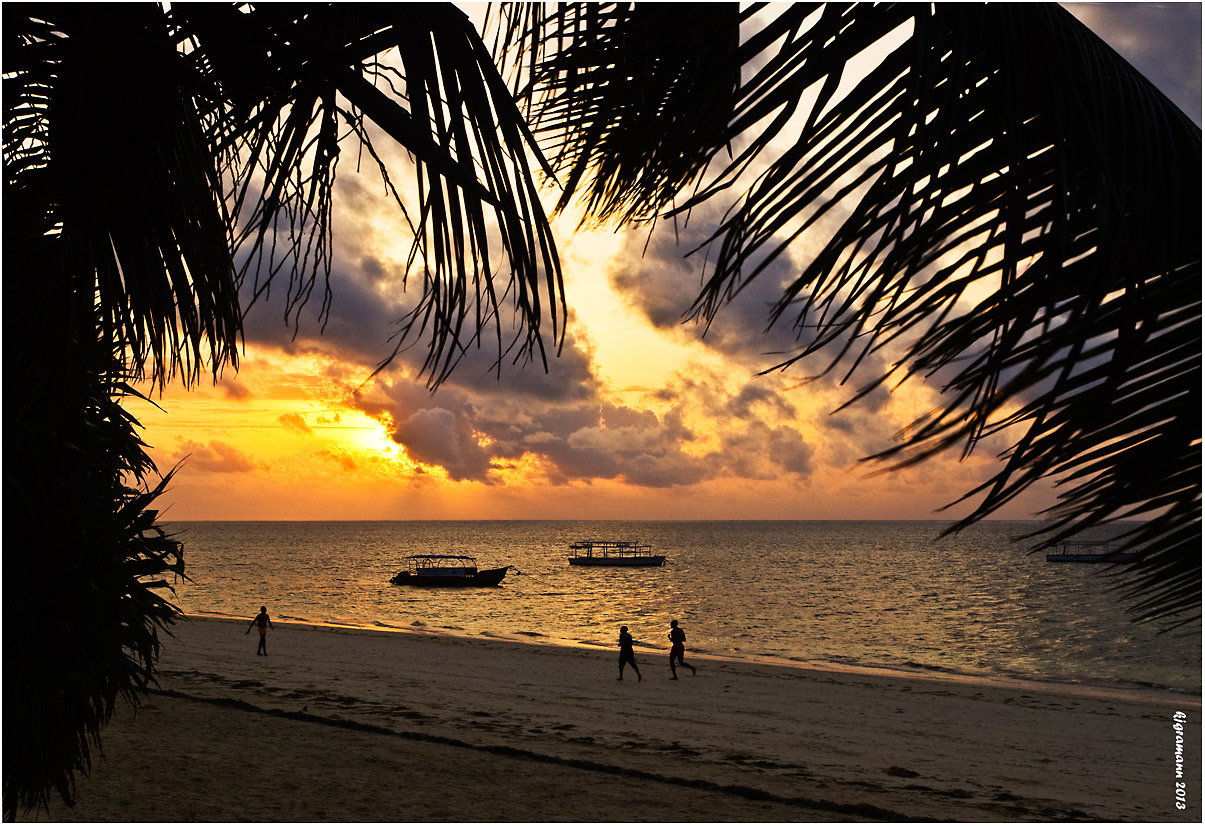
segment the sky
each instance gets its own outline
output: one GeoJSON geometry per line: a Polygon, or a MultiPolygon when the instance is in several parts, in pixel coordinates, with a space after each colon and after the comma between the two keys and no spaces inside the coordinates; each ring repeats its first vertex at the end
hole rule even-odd
{"type": "MultiPolygon", "coordinates": [[[[178,468],[160,502],[166,520],[526,519],[930,519],[962,516],[968,505],[940,511],[991,474],[1006,443],[996,440],[964,459],[955,452],[901,472],[859,460],[891,446],[905,425],[940,402],[938,389],[915,380],[835,413],[859,385],[827,377],[802,381],[820,367],[760,375],[796,344],[789,328],[766,330],[767,306],[809,250],[796,247],[706,329],[682,319],[699,289],[702,260],[684,254],[704,237],[710,215],[700,214],[676,231],[576,231],[576,216],[565,215],[555,223],[571,316],[562,353],[548,362],[492,369],[492,351],[471,352],[446,383],[432,393],[418,375],[421,347],[402,354],[374,380],[372,370],[388,353],[406,298],[397,285],[409,241],[392,206],[379,195],[379,181],[349,173],[345,162],[337,184],[331,314],[323,331],[314,306],[306,307],[296,330],[283,323],[282,288],[249,311],[239,369],[188,390],[173,384],[152,405],[130,402],[161,472],[178,468]]],[[[1069,4],[1070,8],[1200,123],[1200,4],[1069,4]]],[[[996,518],[1027,519],[1054,500],[1048,488],[1025,495],[996,518]]]]}

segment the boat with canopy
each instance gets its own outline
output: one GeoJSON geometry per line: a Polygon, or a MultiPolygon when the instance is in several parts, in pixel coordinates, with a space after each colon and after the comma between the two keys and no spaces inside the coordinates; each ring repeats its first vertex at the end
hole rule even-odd
{"type": "Polygon", "coordinates": [[[449,587],[496,586],[500,584],[510,566],[492,569],[480,570],[474,557],[462,555],[414,555],[407,558],[407,568],[397,573],[390,581],[395,584],[400,585],[435,587],[449,587]]]}
{"type": "Polygon", "coordinates": [[[651,567],[664,565],[667,557],[652,553],[651,546],[636,542],[618,541],[583,541],[570,544],[572,553],[568,560],[570,565],[587,566],[651,567]]]}

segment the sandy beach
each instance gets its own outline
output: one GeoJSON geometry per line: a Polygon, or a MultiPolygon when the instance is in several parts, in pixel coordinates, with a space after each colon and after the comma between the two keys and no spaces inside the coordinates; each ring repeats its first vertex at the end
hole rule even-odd
{"type": "Polygon", "coordinates": [[[244,622],[196,617],[178,625],[160,660],[160,686],[136,715],[123,705],[104,735],[104,755],[80,783],[77,806],[23,814],[22,819],[66,821],[726,821],[731,822],[949,820],[966,821],[1042,821],[1063,820],[1200,822],[1200,700],[1164,691],[1128,692],[807,669],[690,656],[699,672],[671,682],[666,651],[636,650],[644,680],[617,681],[617,651],[524,644],[498,640],[277,623],[261,658],[244,622]],[[1186,809],[1176,809],[1176,713],[1182,713],[1186,809]]]}

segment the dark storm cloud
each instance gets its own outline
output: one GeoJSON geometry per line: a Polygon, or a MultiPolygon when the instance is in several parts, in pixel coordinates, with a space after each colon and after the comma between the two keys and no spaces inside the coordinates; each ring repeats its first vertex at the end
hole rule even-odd
{"type": "Polygon", "coordinates": [[[1196,2],[1172,3],[1124,3],[1068,3],[1063,5],[1111,46],[1161,90],[1197,124],[1201,125],[1201,4],[1196,2]]]}
{"type": "Polygon", "coordinates": [[[384,299],[355,263],[349,264],[341,257],[331,273],[332,300],[327,319],[320,318],[323,288],[320,284],[304,307],[286,321],[285,308],[289,293],[288,272],[278,275],[270,289],[252,304],[248,291],[244,290],[244,306],[248,308],[244,322],[244,335],[247,343],[275,347],[292,354],[314,350],[336,353],[345,360],[367,365],[370,370],[393,349],[388,340],[403,312],[402,308],[384,299]]]}
{"type": "Polygon", "coordinates": [[[447,383],[482,395],[508,398],[517,396],[533,401],[556,402],[573,402],[596,398],[600,388],[592,370],[592,357],[587,344],[577,336],[571,325],[558,356],[553,341],[546,340],[546,356],[543,362],[538,356],[516,363],[513,356],[504,356],[499,364],[496,340],[486,339],[481,347],[468,350],[447,383]]]}

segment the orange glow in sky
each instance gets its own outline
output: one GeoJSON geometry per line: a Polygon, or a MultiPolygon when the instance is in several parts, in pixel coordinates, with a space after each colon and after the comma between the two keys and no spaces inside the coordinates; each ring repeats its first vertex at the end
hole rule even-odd
{"type": "MultiPolygon", "coordinates": [[[[463,365],[446,386],[432,394],[404,367],[368,381],[376,361],[363,358],[347,337],[320,336],[311,320],[295,341],[275,318],[260,323],[280,325],[280,343],[253,341],[254,324],[237,373],[187,391],[173,385],[152,405],[130,402],[161,471],[179,468],[164,499],[165,519],[513,519],[518,518],[733,519],[929,518],[996,466],[988,450],[960,463],[952,456],[913,470],[871,477],[857,459],[890,443],[891,436],[938,399],[931,389],[914,382],[876,400],[874,408],[830,414],[851,392],[819,382],[799,387],[798,376],[756,375],[773,362],[755,335],[744,345],[723,328],[716,331],[723,348],[709,345],[694,325],[649,323],[637,300],[617,287],[617,276],[650,269],[650,262],[631,253],[637,243],[619,233],[576,234],[561,245],[573,318],[565,356],[550,363],[550,376],[537,364],[505,370],[501,381],[475,364],[463,365]]],[[[390,326],[364,328],[354,343],[384,352],[390,326]]],[[[1012,515],[1024,519],[1049,500],[1034,498],[1012,515]]],[[[334,315],[343,312],[336,283],[334,315]]]]}
{"type": "MultiPolygon", "coordinates": [[[[369,380],[412,296],[401,294],[399,277],[410,237],[373,176],[361,179],[347,160],[336,187],[334,301],[325,333],[309,308],[296,334],[283,323],[279,301],[250,309],[240,370],[189,391],[171,385],[153,405],[130,401],[161,471],[178,470],[160,503],[166,520],[509,519],[925,519],[963,516],[971,505],[936,513],[990,476],[1009,443],[1000,436],[963,461],[953,453],[905,471],[874,475],[858,459],[891,446],[901,429],[939,403],[939,391],[918,378],[891,392],[877,391],[848,411],[832,413],[861,382],[840,386],[830,378],[802,383],[821,363],[758,376],[797,344],[789,328],[765,331],[767,306],[810,253],[805,242],[767,272],[707,330],[680,321],[699,289],[703,258],[683,256],[708,234],[713,216],[700,209],[689,227],[660,227],[650,241],[646,230],[575,232],[576,215],[555,222],[571,314],[564,351],[548,365],[504,366],[500,379],[491,372],[492,353],[471,353],[444,386],[432,394],[415,375],[423,347],[406,353],[374,380],[369,380]]],[[[1050,489],[1034,490],[996,518],[1027,519],[1054,502],[1050,489]]]]}

